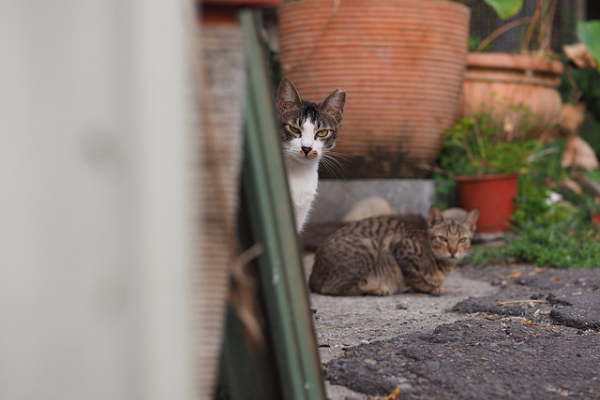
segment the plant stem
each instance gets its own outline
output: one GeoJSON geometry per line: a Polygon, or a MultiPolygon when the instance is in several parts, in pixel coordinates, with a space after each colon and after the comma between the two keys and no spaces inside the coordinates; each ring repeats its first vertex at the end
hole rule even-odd
{"type": "Polygon", "coordinates": [[[529,156],[527,160],[531,163],[535,161],[537,159],[543,156],[554,153],[558,151],[556,147],[550,147],[543,150],[533,153],[529,156]]]}
{"type": "Polygon", "coordinates": [[[479,127],[476,120],[476,122],[473,126],[474,133],[475,133],[478,145],[480,149],[480,152],[482,156],[482,159],[487,159],[487,157],[484,146],[483,145],[482,139],[479,127]]]}
{"type": "Polygon", "coordinates": [[[552,0],[549,7],[548,15],[546,19],[546,26],[544,39],[540,48],[541,52],[550,52],[551,48],[552,33],[553,27],[553,22],[556,9],[557,5],[557,0],[552,0]]]}
{"type": "Polygon", "coordinates": [[[580,99],[582,94],[578,89],[577,83],[575,81],[571,73],[571,72],[570,68],[565,68],[565,75],[566,77],[573,89],[573,93],[570,95],[570,99],[569,102],[573,103],[571,104],[576,104],[578,103],[580,99]]]}
{"type": "Polygon", "coordinates": [[[474,158],[467,140],[468,140],[468,138],[465,134],[465,137],[463,137],[465,151],[470,162],[471,163],[475,162],[474,161],[474,158]]]}
{"type": "Polygon", "coordinates": [[[541,8],[541,1],[543,0],[538,0],[535,12],[533,16],[531,17],[531,21],[528,27],[527,31],[526,36],[522,44],[521,51],[522,54],[527,54],[533,33],[534,29],[540,18],[541,8]]]}
{"type": "Polygon", "coordinates": [[[502,26],[495,30],[482,41],[475,51],[480,53],[488,45],[499,36],[512,29],[515,27],[522,25],[531,21],[531,17],[526,17],[513,21],[502,26]]]}

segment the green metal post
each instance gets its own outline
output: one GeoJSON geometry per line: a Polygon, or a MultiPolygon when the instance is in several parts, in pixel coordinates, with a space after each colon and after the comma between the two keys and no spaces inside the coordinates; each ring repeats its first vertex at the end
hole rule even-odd
{"type": "Polygon", "coordinates": [[[242,11],[240,18],[245,40],[247,60],[246,136],[243,181],[254,241],[263,244],[264,252],[257,261],[266,305],[266,311],[284,398],[316,400],[325,398],[317,349],[301,257],[299,249],[281,151],[280,142],[263,49],[258,37],[254,14],[250,11],[242,11]]]}

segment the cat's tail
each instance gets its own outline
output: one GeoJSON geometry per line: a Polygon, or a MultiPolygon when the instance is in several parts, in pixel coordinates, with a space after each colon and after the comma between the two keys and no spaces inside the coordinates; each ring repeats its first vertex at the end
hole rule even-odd
{"type": "Polygon", "coordinates": [[[308,287],[311,292],[317,293],[321,293],[322,287],[322,282],[318,277],[319,273],[319,269],[317,265],[317,262],[315,262],[312,267],[311,273],[310,274],[308,283],[308,287]]]}

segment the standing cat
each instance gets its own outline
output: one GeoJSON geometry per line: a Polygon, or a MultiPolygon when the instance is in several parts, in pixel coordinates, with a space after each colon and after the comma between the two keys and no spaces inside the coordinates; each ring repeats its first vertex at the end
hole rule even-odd
{"type": "Polygon", "coordinates": [[[479,213],[477,209],[467,213],[461,221],[446,220],[438,208],[431,206],[427,222],[422,216],[384,216],[365,219],[346,225],[323,242],[316,252],[314,265],[309,281],[310,291],[331,295],[388,295],[407,291],[440,294],[444,291],[441,286],[458,261],[466,252],[470,246],[479,213]]]}
{"type": "Polygon", "coordinates": [[[277,109],[281,127],[282,145],[289,187],[294,210],[297,229],[300,233],[306,221],[317,192],[319,162],[327,152],[334,147],[337,133],[340,128],[346,97],[345,92],[337,89],[332,93],[320,104],[313,103],[302,99],[290,79],[284,78],[279,87],[277,95],[277,109]]]}

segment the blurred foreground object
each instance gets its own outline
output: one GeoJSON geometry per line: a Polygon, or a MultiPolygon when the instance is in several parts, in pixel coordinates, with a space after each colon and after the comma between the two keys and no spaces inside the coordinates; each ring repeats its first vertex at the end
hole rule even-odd
{"type": "Polygon", "coordinates": [[[60,0],[49,3],[11,2],[4,4],[0,16],[0,35],[5,38],[0,74],[0,130],[2,138],[0,169],[2,196],[0,211],[0,321],[0,399],[39,400],[92,399],[103,400],[189,400],[198,398],[198,378],[193,363],[191,277],[196,264],[192,250],[197,236],[192,225],[195,207],[192,203],[194,159],[192,133],[196,126],[190,111],[197,108],[189,94],[189,39],[180,2],[147,2],[136,0],[110,0],[84,3],[60,0]]]}

